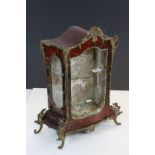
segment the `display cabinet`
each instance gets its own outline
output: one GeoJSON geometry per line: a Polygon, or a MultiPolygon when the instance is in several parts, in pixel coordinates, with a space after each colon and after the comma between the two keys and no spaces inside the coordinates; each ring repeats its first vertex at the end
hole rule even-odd
{"type": "Polygon", "coordinates": [[[73,27],[68,28],[64,33],[57,38],[49,40],[45,40],[41,41],[41,49],[46,67],[47,81],[48,105],[48,109],[43,109],[38,115],[38,120],[34,122],[40,125],[39,130],[34,130],[35,133],[39,133],[45,123],[49,127],[57,130],[58,140],[61,140],[62,142],[59,148],[63,148],[65,137],[70,133],[80,131],[93,131],[96,124],[102,121],[102,120],[111,119],[118,125],[121,125],[117,121],[117,116],[122,113],[117,103],[110,105],[110,81],[113,58],[118,42],[118,36],[110,37],[104,33],[100,28],[95,26],[91,28],[88,31],[80,27],[76,26],[71,26],[73,27]]]}

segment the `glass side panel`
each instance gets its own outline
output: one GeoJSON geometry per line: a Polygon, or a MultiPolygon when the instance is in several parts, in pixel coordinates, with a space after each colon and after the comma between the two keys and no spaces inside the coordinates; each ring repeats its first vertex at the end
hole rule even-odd
{"type": "Polygon", "coordinates": [[[72,107],[71,111],[73,117],[85,117],[89,115],[91,115],[101,110],[101,107],[105,106],[104,105],[104,84],[105,86],[104,79],[104,61],[105,63],[104,51],[97,48],[93,48],[86,51],[82,54],[76,57],[72,58],[71,59],[71,101],[72,107]]]}
{"type": "Polygon", "coordinates": [[[60,59],[56,56],[53,56],[51,60],[51,69],[52,85],[52,89],[53,99],[57,107],[59,108],[63,107],[63,97],[62,82],[63,82],[62,77],[62,68],[60,59]]]}

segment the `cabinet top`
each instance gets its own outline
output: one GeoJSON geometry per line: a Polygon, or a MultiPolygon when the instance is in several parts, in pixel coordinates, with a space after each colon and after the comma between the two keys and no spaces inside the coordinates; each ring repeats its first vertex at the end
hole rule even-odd
{"type": "Polygon", "coordinates": [[[53,45],[63,49],[66,48],[67,48],[77,45],[75,44],[79,44],[86,35],[88,31],[78,26],[72,26],[70,27],[66,30],[66,31],[56,38],[48,40],[44,40],[43,42],[48,46],[53,46],[53,45]]]}
{"type": "Polygon", "coordinates": [[[103,39],[101,40],[110,39],[107,35],[103,33],[103,32],[100,28],[100,27],[95,26],[89,29],[88,31],[83,28],[82,28],[78,26],[72,26],[70,27],[66,30],[66,31],[56,38],[47,40],[43,40],[42,39],[41,44],[43,44],[47,46],[54,46],[58,48],[63,49],[71,48],[75,46],[79,45],[85,42],[90,39],[93,39],[93,41],[97,41],[96,40],[98,36],[103,39]]]}

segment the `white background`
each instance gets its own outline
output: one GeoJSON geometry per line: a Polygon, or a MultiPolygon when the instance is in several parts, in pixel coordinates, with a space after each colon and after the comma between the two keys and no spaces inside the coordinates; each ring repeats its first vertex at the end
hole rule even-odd
{"type": "MultiPolygon", "coordinates": [[[[26,154],[26,91],[25,87],[26,77],[25,73],[26,65],[26,32],[26,4],[25,0],[6,0],[4,1],[0,0],[0,44],[1,42],[0,69],[1,73],[0,80],[0,97],[1,101],[0,108],[1,108],[0,115],[1,122],[0,131],[0,154],[11,155],[11,154],[20,155],[26,154]]],[[[149,155],[155,154],[154,143],[154,137],[155,125],[154,121],[155,101],[154,96],[155,76],[154,72],[155,60],[154,48],[155,26],[154,18],[155,10],[155,0],[130,0],[130,86],[129,109],[130,114],[129,123],[129,137],[130,146],[129,153],[132,155],[149,155]]]]}

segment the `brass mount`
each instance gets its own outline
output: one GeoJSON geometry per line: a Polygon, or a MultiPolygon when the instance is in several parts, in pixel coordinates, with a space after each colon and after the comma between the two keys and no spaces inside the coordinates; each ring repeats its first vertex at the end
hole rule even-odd
{"type": "MultiPolygon", "coordinates": [[[[58,140],[62,141],[61,142],[60,146],[57,147],[60,149],[62,149],[64,145],[65,141],[65,137],[69,134],[75,132],[83,132],[90,131],[90,132],[94,131],[95,127],[95,126],[97,123],[96,124],[92,124],[86,127],[80,129],[74,130],[76,131],[71,131],[65,132],[65,128],[66,126],[64,123],[62,126],[58,127],[57,133],[58,137],[57,141],[58,140]]],[[[110,106],[113,111],[115,112],[114,116],[112,116],[106,119],[112,119],[115,123],[117,125],[121,125],[121,123],[117,122],[117,117],[122,113],[124,112],[120,111],[120,106],[116,103],[112,103],[114,104],[110,106]]],[[[36,134],[40,132],[42,130],[43,126],[43,118],[45,115],[45,113],[46,109],[43,109],[38,115],[38,120],[37,120],[34,122],[40,125],[40,126],[38,130],[35,129],[34,132],[36,134]]]]}
{"type": "Polygon", "coordinates": [[[41,110],[41,111],[38,115],[38,120],[34,121],[36,123],[39,125],[40,125],[38,130],[35,129],[34,132],[36,134],[40,132],[42,130],[43,126],[43,118],[45,115],[45,113],[43,113],[47,110],[45,109],[41,110]]]}
{"type": "Polygon", "coordinates": [[[122,113],[124,112],[122,111],[120,111],[120,105],[119,107],[118,103],[112,103],[114,104],[110,106],[111,108],[115,113],[116,114],[109,119],[112,119],[115,123],[117,125],[121,125],[121,123],[119,122],[117,122],[117,117],[122,113]]]}

